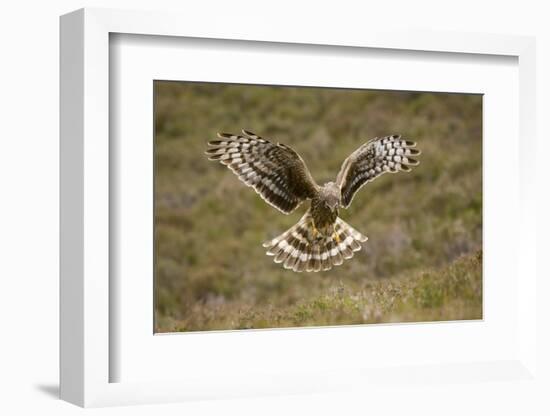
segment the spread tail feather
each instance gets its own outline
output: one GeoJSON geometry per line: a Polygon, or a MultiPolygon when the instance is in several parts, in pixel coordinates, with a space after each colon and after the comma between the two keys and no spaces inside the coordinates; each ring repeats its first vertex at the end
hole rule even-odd
{"type": "Polygon", "coordinates": [[[264,243],[263,246],[267,248],[266,254],[274,257],[275,263],[282,263],[284,268],[299,272],[305,271],[309,272],[328,271],[334,266],[342,264],[344,260],[352,258],[355,252],[361,249],[361,243],[367,241],[367,237],[356,230],[338,217],[334,227],[334,234],[330,236],[315,235],[312,225],[312,217],[308,210],[299,222],[277,237],[264,243]]]}

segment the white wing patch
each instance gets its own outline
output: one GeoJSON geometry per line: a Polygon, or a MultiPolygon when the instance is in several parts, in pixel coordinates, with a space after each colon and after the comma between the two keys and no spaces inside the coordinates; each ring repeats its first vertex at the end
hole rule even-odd
{"type": "Polygon", "coordinates": [[[393,135],[380,138],[376,138],[371,140],[360,147],[345,160],[338,175],[336,182],[341,187],[342,197],[341,205],[346,208],[350,205],[356,193],[362,186],[387,172],[393,173],[401,171],[410,172],[412,166],[416,166],[420,163],[412,157],[422,154],[419,150],[415,149],[416,143],[408,140],[403,139],[398,135],[393,135]]]}

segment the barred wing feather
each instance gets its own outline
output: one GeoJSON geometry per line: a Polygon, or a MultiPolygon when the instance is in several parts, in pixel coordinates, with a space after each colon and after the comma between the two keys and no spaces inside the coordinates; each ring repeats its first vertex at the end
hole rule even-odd
{"type": "Polygon", "coordinates": [[[236,135],[224,133],[218,133],[218,140],[208,142],[210,148],[206,152],[210,160],[218,160],[234,172],[242,182],[251,187],[268,203],[287,215],[295,210],[304,200],[313,198],[317,193],[318,187],[301,157],[292,149],[286,145],[273,143],[248,131],[242,130],[243,135],[236,135]]]}
{"type": "Polygon", "coordinates": [[[416,166],[419,162],[412,157],[420,154],[420,150],[414,149],[417,143],[404,139],[398,135],[393,135],[373,139],[362,145],[345,160],[337,177],[336,182],[341,190],[341,205],[345,208],[349,207],[356,193],[362,186],[387,172],[411,171],[411,166],[416,166]]]}

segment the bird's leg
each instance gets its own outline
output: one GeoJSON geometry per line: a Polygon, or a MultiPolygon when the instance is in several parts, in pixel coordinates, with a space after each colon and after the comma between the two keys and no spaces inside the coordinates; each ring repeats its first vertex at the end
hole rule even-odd
{"type": "Polygon", "coordinates": [[[336,230],[334,224],[333,226],[333,231],[332,238],[338,243],[336,244],[340,244],[341,240],[339,235],[336,230]]]}
{"type": "Polygon", "coordinates": [[[317,239],[318,235],[320,234],[318,230],[315,225],[313,218],[311,219],[312,235],[314,240],[317,239]]]}

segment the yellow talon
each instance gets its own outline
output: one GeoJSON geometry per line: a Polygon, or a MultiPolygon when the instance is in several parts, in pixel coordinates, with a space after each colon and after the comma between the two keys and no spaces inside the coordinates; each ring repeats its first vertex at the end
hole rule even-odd
{"type": "Polygon", "coordinates": [[[317,228],[316,229],[315,225],[313,221],[311,222],[312,230],[312,234],[314,239],[316,239],[319,234],[319,232],[317,228]]]}

